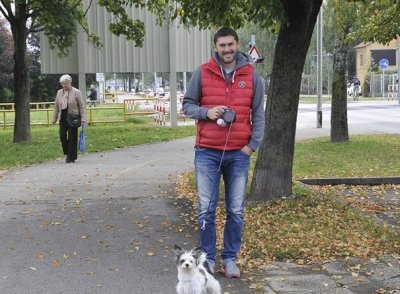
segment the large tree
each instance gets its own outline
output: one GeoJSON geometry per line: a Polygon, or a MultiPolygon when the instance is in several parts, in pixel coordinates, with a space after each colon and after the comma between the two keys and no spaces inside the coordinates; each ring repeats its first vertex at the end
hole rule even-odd
{"type": "Polygon", "coordinates": [[[255,166],[250,196],[251,200],[262,201],[292,195],[292,169],[299,97],[301,80],[303,68],[318,13],[323,0],[299,0],[293,1],[287,0],[217,1],[213,0],[199,1],[180,0],[178,8],[175,15],[179,15],[184,24],[195,25],[207,28],[211,25],[229,25],[237,28],[243,26],[245,20],[250,20],[265,29],[272,29],[278,33],[266,108],[266,126],[264,139],[260,148],[255,166]]]}
{"type": "Polygon", "coordinates": [[[63,0],[55,0],[51,1],[41,0],[0,0],[0,12],[10,24],[14,45],[13,55],[14,67],[13,71],[14,79],[14,99],[15,105],[14,142],[31,141],[30,122],[30,83],[28,65],[27,44],[26,44],[29,34],[40,31],[44,31],[49,37],[50,42],[53,46],[57,46],[64,54],[72,44],[73,37],[76,33],[76,23],[80,24],[88,34],[91,41],[95,43],[99,41],[97,37],[88,30],[81,1],[63,0]]]}
{"type": "Polygon", "coordinates": [[[354,2],[339,0],[330,0],[328,3],[326,13],[326,22],[333,32],[333,38],[334,42],[333,51],[333,67],[332,90],[331,124],[330,135],[332,142],[336,143],[341,142],[345,142],[349,140],[347,110],[346,74],[348,54],[351,44],[347,37],[352,31],[356,25],[357,4],[354,2]]]}
{"type": "MultiPolygon", "coordinates": [[[[30,122],[30,82],[28,66],[27,44],[27,39],[30,34],[37,32],[42,31],[47,35],[51,47],[59,49],[60,54],[67,54],[70,47],[77,32],[77,25],[81,26],[86,33],[90,42],[97,46],[101,45],[101,41],[97,35],[90,31],[86,17],[87,8],[89,9],[93,2],[88,2],[89,6],[85,7],[83,1],[79,0],[54,0],[50,1],[44,0],[0,0],[0,12],[10,24],[14,45],[13,55],[14,65],[13,73],[14,77],[15,114],[14,133],[13,142],[31,141],[30,122]]],[[[128,1],[127,2],[114,0],[99,0],[98,3],[104,6],[117,17],[118,21],[110,24],[110,29],[114,34],[125,34],[128,40],[132,40],[139,46],[143,44],[144,27],[142,22],[133,20],[128,18],[124,8],[127,5],[135,5],[138,7],[145,7],[150,4],[149,9],[158,13],[162,10],[164,1],[160,0],[149,1],[145,2],[140,0],[128,1]]]]}
{"type": "Polygon", "coordinates": [[[362,41],[376,41],[382,43],[386,43],[397,37],[400,32],[400,1],[385,0],[379,1],[365,1],[329,0],[327,6],[327,13],[326,18],[328,26],[333,30],[334,50],[332,97],[331,126],[331,142],[344,142],[349,140],[347,114],[346,72],[348,68],[346,64],[351,47],[362,41]]]}
{"type": "Polygon", "coordinates": [[[197,1],[181,0],[176,15],[180,16],[183,23],[208,28],[210,24],[217,25],[226,24],[237,28],[242,26],[245,20],[250,20],[265,29],[271,29],[278,33],[266,108],[266,126],[264,139],[259,151],[255,167],[250,196],[251,200],[262,201],[292,195],[292,170],[297,116],[301,79],[305,60],[315,24],[322,0],[298,0],[294,1],[286,0],[222,1],[197,1]]]}
{"type": "MultiPolygon", "coordinates": [[[[110,26],[111,32],[118,35],[122,34],[140,46],[143,42],[144,24],[138,20],[131,20],[125,10],[125,6],[143,7],[158,15],[160,23],[165,16],[179,19],[184,25],[205,28],[223,25],[229,25],[235,28],[241,28],[247,20],[257,23],[264,29],[271,29],[278,33],[267,103],[265,137],[258,154],[250,197],[254,200],[265,200],[291,195],[291,180],[298,106],[301,77],[305,59],[316,20],[322,0],[233,0],[229,1],[211,0],[198,1],[186,0],[98,0],[97,4],[101,5],[116,16],[110,26]]],[[[68,49],[76,32],[76,23],[83,27],[93,42],[99,42],[97,37],[89,31],[85,16],[85,9],[80,0],[19,0],[15,1],[1,0],[0,11],[11,24],[15,47],[14,61],[16,116],[14,134],[14,142],[30,140],[29,113],[29,81],[26,69],[26,39],[30,32],[42,30],[48,35],[50,43],[58,48],[63,54],[68,49]],[[13,1],[15,5],[15,10],[10,6],[13,1]],[[59,13],[61,8],[64,13],[59,13]]]]}
{"type": "Polygon", "coordinates": [[[271,80],[266,107],[266,129],[263,143],[260,148],[255,166],[251,191],[251,199],[259,201],[290,196],[292,192],[292,171],[297,117],[301,80],[303,68],[316,20],[322,1],[317,0],[309,1],[297,0],[299,1],[281,1],[283,10],[286,17],[281,23],[276,46],[271,80]]]}

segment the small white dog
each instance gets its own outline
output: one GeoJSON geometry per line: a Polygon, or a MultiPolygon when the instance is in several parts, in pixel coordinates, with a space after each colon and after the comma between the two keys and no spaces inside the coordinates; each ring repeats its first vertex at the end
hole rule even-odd
{"type": "Polygon", "coordinates": [[[176,244],[173,251],[176,256],[176,261],[178,272],[177,294],[221,294],[221,288],[219,283],[211,273],[207,270],[205,265],[206,261],[206,254],[197,249],[193,249],[189,251],[185,251],[176,244]]]}

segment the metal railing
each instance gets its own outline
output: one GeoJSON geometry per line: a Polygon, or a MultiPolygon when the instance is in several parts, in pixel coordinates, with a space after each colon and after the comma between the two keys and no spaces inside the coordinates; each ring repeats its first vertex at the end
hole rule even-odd
{"type": "MultiPolygon", "coordinates": [[[[45,109],[54,107],[54,102],[31,102],[30,104],[30,108],[33,109],[45,109]]],[[[15,110],[15,104],[13,103],[0,103],[0,110],[15,110]]]]}
{"type": "MultiPolygon", "coordinates": [[[[101,123],[114,123],[127,122],[130,116],[155,117],[155,115],[161,111],[154,106],[158,98],[136,98],[134,99],[126,99],[123,104],[116,104],[116,106],[105,106],[101,104],[88,103],[86,110],[87,114],[87,123],[90,125],[101,123]],[[142,105],[142,103],[148,103],[148,105],[142,105]],[[120,110],[121,114],[117,114],[120,110]]],[[[53,113],[54,102],[42,102],[38,103],[31,103],[30,111],[31,117],[31,126],[50,126],[53,113]]],[[[0,124],[4,129],[14,126],[15,112],[15,108],[14,103],[0,103],[0,115],[1,119],[0,124]]]]}

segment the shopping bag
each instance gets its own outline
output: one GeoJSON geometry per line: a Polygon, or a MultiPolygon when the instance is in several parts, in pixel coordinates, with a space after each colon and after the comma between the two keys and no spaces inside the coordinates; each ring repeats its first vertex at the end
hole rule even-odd
{"type": "Polygon", "coordinates": [[[79,141],[79,149],[83,154],[85,151],[85,129],[86,128],[82,127],[80,132],[79,141]]]}

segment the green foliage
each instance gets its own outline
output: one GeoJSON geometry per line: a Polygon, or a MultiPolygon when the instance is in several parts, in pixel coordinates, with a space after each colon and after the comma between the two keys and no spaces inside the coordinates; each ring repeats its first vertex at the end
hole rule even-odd
{"type": "Polygon", "coordinates": [[[31,6],[33,10],[32,18],[36,21],[37,25],[43,26],[44,33],[49,38],[50,47],[54,49],[56,45],[62,54],[67,54],[68,48],[72,46],[73,39],[76,35],[76,23],[73,17],[73,12],[69,9],[68,4],[71,1],[32,1],[31,6]],[[62,13],[59,12],[62,8],[62,13]]]}
{"type": "Polygon", "coordinates": [[[362,1],[363,5],[358,14],[358,18],[363,21],[363,26],[351,35],[357,34],[365,41],[374,41],[385,44],[396,38],[400,33],[400,1],[396,0],[379,0],[377,1],[362,1]]]}
{"type": "Polygon", "coordinates": [[[236,28],[243,27],[248,20],[258,24],[262,27],[277,31],[280,23],[284,17],[281,1],[273,0],[262,1],[260,0],[250,0],[242,1],[238,0],[224,1],[218,1],[210,0],[202,1],[176,0],[177,4],[172,14],[172,18],[179,18],[182,23],[187,26],[198,26],[201,28],[209,28],[221,26],[230,26],[236,28]]]}
{"type": "Polygon", "coordinates": [[[372,73],[368,72],[365,77],[364,82],[362,86],[362,95],[363,97],[367,97],[369,96],[369,92],[371,81],[371,74],[372,73]]]}
{"type": "Polygon", "coordinates": [[[13,102],[14,98],[14,94],[12,90],[10,88],[6,87],[2,87],[1,89],[0,87],[0,103],[8,103],[13,102]]]}
{"type": "Polygon", "coordinates": [[[31,102],[43,102],[54,101],[56,93],[59,88],[59,75],[44,75],[35,73],[31,73],[31,102]]]}
{"type": "Polygon", "coordinates": [[[13,95],[9,95],[11,94],[9,89],[12,88],[13,82],[13,78],[12,74],[14,65],[12,53],[13,53],[13,43],[11,34],[9,30],[7,29],[5,20],[0,18],[0,80],[0,102],[10,102],[10,98],[13,98],[13,95]]]}
{"type": "Polygon", "coordinates": [[[143,45],[145,29],[144,24],[141,20],[135,19],[137,20],[132,19],[126,12],[125,7],[130,7],[134,6],[137,8],[146,8],[153,13],[158,16],[158,23],[161,24],[162,22],[162,16],[164,16],[163,8],[165,3],[164,1],[147,1],[147,2],[139,0],[121,0],[117,1],[113,0],[99,0],[97,3],[105,8],[115,16],[109,26],[110,31],[117,36],[123,35],[127,38],[125,39],[134,41],[136,46],[142,47],[143,45]]]}
{"type": "Polygon", "coordinates": [[[89,90],[90,85],[97,85],[96,76],[96,74],[94,73],[88,73],[90,74],[86,74],[86,84],[89,90]]]}
{"type": "MultiPolygon", "coordinates": [[[[329,0],[326,6],[325,17],[325,21],[327,24],[327,26],[333,28],[334,32],[334,35],[340,42],[349,44],[353,39],[349,38],[349,33],[357,29],[358,23],[357,10],[358,12],[358,4],[356,1],[336,0],[329,0]]],[[[353,35],[352,34],[353,38],[357,35],[353,35]]]]}

